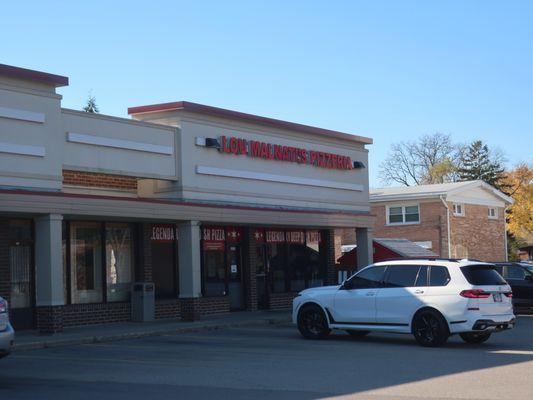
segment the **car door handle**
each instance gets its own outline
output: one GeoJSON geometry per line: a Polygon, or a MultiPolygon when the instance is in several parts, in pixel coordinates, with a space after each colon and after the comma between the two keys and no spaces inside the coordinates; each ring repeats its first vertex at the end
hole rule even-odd
{"type": "Polygon", "coordinates": [[[417,291],[416,289],[414,293],[417,294],[423,294],[424,292],[424,290],[418,289],[417,291]]]}
{"type": "Polygon", "coordinates": [[[375,292],[368,292],[367,291],[366,296],[374,296],[375,294],[375,292]]]}

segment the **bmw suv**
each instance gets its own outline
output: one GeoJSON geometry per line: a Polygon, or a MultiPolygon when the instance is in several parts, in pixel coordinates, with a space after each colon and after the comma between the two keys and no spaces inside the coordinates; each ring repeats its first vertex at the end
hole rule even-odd
{"type": "Polygon", "coordinates": [[[432,347],[444,344],[450,335],[457,334],[467,343],[481,343],[486,341],[492,333],[514,328],[516,318],[513,313],[511,288],[491,264],[466,260],[425,260],[415,259],[382,262],[366,267],[349,278],[342,285],[312,288],[300,292],[293,302],[293,320],[304,337],[310,339],[321,339],[326,337],[332,329],[344,330],[354,337],[363,337],[372,331],[413,334],[417,342],[423,346],[432,347]]]}

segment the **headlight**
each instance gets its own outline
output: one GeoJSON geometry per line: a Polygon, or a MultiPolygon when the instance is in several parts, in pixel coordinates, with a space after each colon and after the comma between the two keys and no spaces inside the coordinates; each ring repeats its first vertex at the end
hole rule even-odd
{"type": "Polygon", "coordinates": [[[1,299],[0,302],[0,313],[7,313],[7,302],[5,300],[1,299]]]}

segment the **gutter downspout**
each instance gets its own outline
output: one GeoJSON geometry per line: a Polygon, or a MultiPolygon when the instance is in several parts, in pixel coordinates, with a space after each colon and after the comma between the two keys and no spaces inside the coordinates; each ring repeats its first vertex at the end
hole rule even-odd
{"type": "Polygon", "coordinates": [[[505,206],[504,209],[504,217],[503,215],[504,221],[504,230],[505,248],[505,261],[508,262],[508,244],[507,231],[507,227],[506,216],[507,206],[505,206]]]}
{"type": "Polygon", "coordinates": [[[451,236],[450,217],[450,212],[449,207],[445,200],[442,194],[439,198],[443,204],[446,209],[447,223],[447,230],[448,250],[448,258],[451,258],[451,236]]]}

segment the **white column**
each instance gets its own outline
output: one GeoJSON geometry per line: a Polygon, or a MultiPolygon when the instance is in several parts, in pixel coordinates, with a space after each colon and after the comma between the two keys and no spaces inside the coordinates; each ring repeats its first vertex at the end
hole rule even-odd
{"type": "Polygon", "coordinates": [[[180,298],[196,298],[201,296],[201,272],[200,221],[187,221],[182,223],[178,224],[178,244],[179,266],[179,274],[180,298]]]}
{"type": "Polygon", "coordinates": [[[64,294],[63,273],[64,275],[62,245],[62,215],[56,214],[49,214],[35,219],[35,258],[36,306],[52,306],[65,304],[64,294]]]}
{"type": "Polygon", "coordinates": [[[368,228],[356,228],[357,259],[357,269],[359,270],[373,263],[373,240],[372,229],[368,228]]]}

